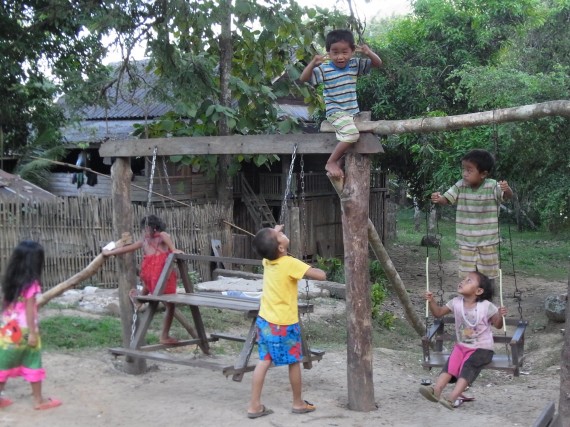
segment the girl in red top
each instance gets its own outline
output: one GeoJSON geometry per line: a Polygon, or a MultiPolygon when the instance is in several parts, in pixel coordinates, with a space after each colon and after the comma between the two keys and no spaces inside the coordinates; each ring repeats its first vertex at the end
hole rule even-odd
{"type": "MultiPolygon", "coordinates": [[[[102,253],[106,256],[120,255],[125,253],[132,252],[141,248],[143,249],[143,258],[140,270],[140,277],[143,283],[142,295],[146,295],[154,292],[157,283],[165,264],[166,260],[170,253],[182,253],[182,251],[176,249],[170,235],[164,231],[166,227],[164,223],[155,215],[149,215],[141,220],[141,228],[145,231],[142,239],[132,244],[110,250],[104,249],[102,253]]],[[[165,317],[162,331],[160,339],[160,343],[165,344],[173,344],[177,342],[177,338],[169,337],[170,329],[174,315],[175,305],[172,303],[165,303],[166,309],[165,317]]],[[[171,294],[176,293],[176,282],[177,280],[175,271],[171,271],[166,283],[164,294],[171,294]]]]}

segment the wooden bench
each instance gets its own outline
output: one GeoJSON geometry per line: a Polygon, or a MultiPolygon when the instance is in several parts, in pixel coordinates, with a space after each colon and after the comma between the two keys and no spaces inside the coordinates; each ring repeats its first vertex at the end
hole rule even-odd
{"type": "MultiPolygon", "coordinates": [[[[202,361],[191,361],[181,360],[170,355],[156,352],[161,349],[191,345],[198,345],[204,354],[210,354],[210,342],[226,339],[234,341],[243,342],[243,347],[234,366],[223,367],[222,372],[227,376],[232,375],[233,381],[241,381],[244,373],[254,370],[254,366],[247,366],[256,341],[256,327],[255,323],[259,309],[259,300],[241,298],[203,292],[194,292],[193,286],[188,277],[187,264],[181,261],[189,260],[210,262],[215,257],[183,254],[171,254],[166,260],[165,265],[153,294],[137,297],[138,302],[147,302],[149,306],[141,315],[129,348],[111,348],[110,353],[117,355],[124,355],[137,358],[145,358],[167,362],[207,367],[215,366],[212,362],[202,361]],[[176,318],[189,333],[193,339],[181,341],[171,345],[158,344],[150,345],[144,345],[147,332],[160,303],[172,303],[176,305],[185,305],[190,307],[193,320],[193,325],[185,319],[177,309],[175,313],[176,318]],[[205,307],[244,312],[248,318],[252,319],[248,333],[246,337],[237,337],[218,333],[214,333],[207,336],[200,311],[200,307],[205,307]],[[171,268],[176,261],[180,272],[179,277],[182,281],[186,292],[174,294],[163,294],[163,290],[171,268]]],[[[325,352],[309,349],[301,320],[300,318],[302,341],[303,366],[307,369],[311,369],[313,361],[320,361],[325,352]]],[[[239,264],[244,263],[256,265],[261,265],[261,260],[249,260],[233,258],[225,258],[233,263],[239,264]]],[[[313,312],[313,304],[300,303],[298,307],[300,314],[313,312]]]]}
{"type": "MultiPolygon", "coordinates": [[[[514,326],[515,328],[512,335],[506,335],[498,331],[494,332],[494,340],[495,344],[507,344],[509,351],[505,354],[495,353],[491,362],[485,366],[485,369],[490,369],[506,371],[511,373],[515,376],[519,376],[524,359],[524,352],[525,330],[528,325],[528,321],[519,320],[509,318],[505,319],[507,326],[514,326]]],[[[449,357],[449,352],[444,350],[444,343],[452,344],[455,340],[455,321],[453,317],[446,317],[439,319],[435,319],[433,324],[429,329],[426,335],[422,339],[422,345],[423,355],[422,366],[426,369],[443,366],[447,361],[449,357]],[[453,330],[447,334],[445,330],[445,325],[451,326],[453,330]]],[[[448,345],[450,351],[452,345],[448,345]]]]}

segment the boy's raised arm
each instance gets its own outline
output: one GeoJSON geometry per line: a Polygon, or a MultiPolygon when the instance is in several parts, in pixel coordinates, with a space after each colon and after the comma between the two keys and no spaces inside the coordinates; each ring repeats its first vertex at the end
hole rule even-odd
{"type": "Polygon", "coordinates": [[[362,45],[358,46],[357,46],[356,50],[357,52],[361,52],[368,57],[371,61],[371,66],[374,68],[378,68],[382,66],[383,62],[379,56],[374,52],[365,44],[362,45]]]}
{"type": "Polygon", "coordinates": [[[304,69],[298,79],[302,82],[307,82],[310,80],[312,73],[313,69],[323,63],[325,59],[325,57],[326,56],[317,54],[313,58],[309,63],[304,69]]]}

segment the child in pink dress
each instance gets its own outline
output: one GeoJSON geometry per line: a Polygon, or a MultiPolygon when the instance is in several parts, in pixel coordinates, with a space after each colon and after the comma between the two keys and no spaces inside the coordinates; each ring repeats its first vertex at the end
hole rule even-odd
{"type": "MultiPolygon", "coordinates": [[[[164,223],[155,215],[149,215],[141,220],[141,227],[144,231],[144,235],[142,239],[132,244],[110,250],[104,249],[102,252],[104,256],[111,256],[123,254],[143,248],[143,258],[140,270],[140,277],[143,283],[142,295],[147,295],[153,293],[166,261],[167,257],[172,253],[182,253],[182,251],[176,249],[170,235],[164,231],[166,227],[164,223]]],[[[175,338],[170,336],[170,330],[174,316],[175,305],[172,303],[165,303],[166,311],[160,341],[161,344],[174,344],[179,341],[175,338]]],[[[176,281],[177,279],[175,271],[171,271],[167,280],[165,287],[164,294],[172,294],[176,293],[176,281]]]]}
{"type": "MultiPolygon", "coordinates": [[[[14,250],[9,261],[2,284],[3,297],[2,306],[2,317],[0,321],[0,394],[4,389],[8,378],[20,376],[31,384],[34,406],[36,410],[49,409],[62,405],[61,401],[51,398],[43,398],[42,393],[42,383],[46,375],[42,366],[41,353],[41,343],[38,324],[37,307],[35,298],[37,294],[41,293],[41,278],[44,262],[44,249],[39,243],[32,241],[22,241],[14,250]]],[[[7,407],[13,403],[11,399],[0,396],[0,408],[7,407]]]]}
{"type": "Polygon", "coordinates": [[[421,386],[419,391],[428,400],[440,403],[448,409],[454,409],[456,401],[466,389],[478,376],[483,366],[491,362],[494,353],[491,325],[498,329],[503,328],[503,318],[507,312],[505,307],[498,308],[491,302],[494,292],[492,282],[487,276],[475,271],[469,273],[458,285],[459,296],[455,297],[444,306],[437,305],[431,292],[426,292],[425,297],[429,304],[429,308],[434,317],[442,317],[450,313],[454,314],[457,341],[434,386],[421,386]],[[457,384],[447,398],[442,397],[442,391],[449,382],[457,384]]]}

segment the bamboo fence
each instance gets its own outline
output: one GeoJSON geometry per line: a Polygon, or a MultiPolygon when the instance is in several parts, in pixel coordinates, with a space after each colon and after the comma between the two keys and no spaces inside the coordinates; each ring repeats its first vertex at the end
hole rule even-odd
{"type": "MultiPolygon", "coordinates": [[[[92,197],[60,198],[57,202],[43,203],[0,203],[0,270],[2,274],[13,249],[20,241],[28,239],[37,241],[43,245],[46,257],[42,283],[44,291],[49,289],[85,268],[100,252],[108,242],[118,240],[121,236],[113,236],[112,211],[112,200],[92,197]]],[[[212,239],[220,240],[223,248],[227,248],[229,255],[232,245],[232,231],[223,221],[231,215],[219,204],[204,204],[189,207],[185,206],[180,207],[152,206],[148,208],[140,205],[133,205],[134,224],[131,231],[135,240],[141,237],[140,220],[146,215],[155,214],[165,222],[168,232],[172,237],[176,246],[187,254],[212,255],[212,239]]],[[[89,285],[106,288],[113,288],[117,286],[115,261],[111,258],[107,260],[103,268],[80,286],[89,285]]],[[[188,267],[201,281],[211,280],[211,264],[198,263],[188,267]]],[[[138,264],[142,258],[142,251],[138,251],[135,258],[138,264]]]]}

